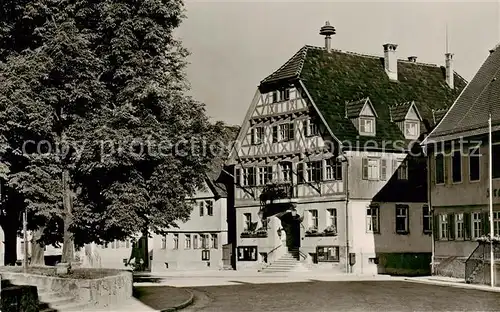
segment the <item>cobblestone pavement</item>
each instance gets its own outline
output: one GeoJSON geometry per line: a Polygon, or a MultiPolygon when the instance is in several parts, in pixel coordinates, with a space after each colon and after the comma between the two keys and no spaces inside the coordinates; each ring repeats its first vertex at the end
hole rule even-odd
{"type": "Polygon", "coordinates": [[[250,284],[238,284],[227,286],[199,287],[190,288],[197,298],[192,306],[187,308],[182,312],[207,311],[221,312],[238,311],[372,311],[500,311],[500,293],[491,292],[400,281],[339,281],[335,282],[311,281],[298,283],[250,284]]]}

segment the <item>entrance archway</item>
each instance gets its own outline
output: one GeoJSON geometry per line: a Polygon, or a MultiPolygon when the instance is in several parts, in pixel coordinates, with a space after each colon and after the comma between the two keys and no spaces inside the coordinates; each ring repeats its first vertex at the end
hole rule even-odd
{"type": "Polygon", "coordinates": [[[286,234],[286,245],[289,250],[295,250],[301,247],[300,228],[301,220],[300,216],[296,215],[294,216],[291,212],[287,212],[277,217],[281,220],[282,227],[286,234]]]}

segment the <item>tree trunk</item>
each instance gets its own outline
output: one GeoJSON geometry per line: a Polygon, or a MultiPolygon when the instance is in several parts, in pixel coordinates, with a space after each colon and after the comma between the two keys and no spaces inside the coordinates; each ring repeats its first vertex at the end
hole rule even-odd
{"type": "Polygon", "coordinates": [[[63,170],[62,179],[63,196],[64,218],[64,230],[63,243],[62,256],[61,263],[71,263],[74,259],[74,246],[72,234],[69,230],[70,226],[72,222],[72,199],[70,185],[69,171],[67,169],[63,170]]]}
{"type": "Polygon", "coordinates": [[[4,225],[2,228],[4,232],[4,248],[5,252],[4,257],[4,265],[15,265],[17,260],[17,227],[13,223],[8,225],[4,225]]]}
{"type": "Polygon", "coordinates": [[[43,228],[42,228],[33,232],[33,236],[31,242],[31,266],[45,266],[44,251],[45,246],[41,243],[37,242],[41,237],[43,233],[43,228]]]}

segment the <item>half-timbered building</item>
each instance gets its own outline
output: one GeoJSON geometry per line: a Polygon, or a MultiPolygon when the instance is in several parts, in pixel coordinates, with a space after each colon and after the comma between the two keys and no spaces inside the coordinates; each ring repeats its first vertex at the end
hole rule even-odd
{"type": "Polygon", "coordinates": [[[230,158],[230,164],[234,166],[236,235],[234,239],[236,268],[281,271],[321,268],[342,272],[387,272],[406,261],[408,267],[419,265],[429,269],[431,246],[429,209],[427,205],[426,163],[424,157],[408,155],[414,141],[421,139],[436,123],[436,117],[454,101],[467,82],[452,70],[451,54],[447,56],[446,66],[420,63],[413,57],[403,60],[397,58],[397,44],[384,44],[382,57],[331,49],[331,37],[336,30],[327,23],[319,33],[325,36],[325,47],[304,46],[279,68],[260,82],[249,108],[230,158]]]}

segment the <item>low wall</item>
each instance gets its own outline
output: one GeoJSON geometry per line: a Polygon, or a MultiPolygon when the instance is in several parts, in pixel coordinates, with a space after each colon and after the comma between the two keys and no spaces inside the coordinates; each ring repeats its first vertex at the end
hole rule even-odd
{"type": "Polygon", "coordinates": [[[387,274],[403,276],[427,276],[431,274],[431,253],[381,253],[377,254],[378,262],[378,273],[383,274],[387,274]]]}
{"type": "Polygon", "coordinates": [[[76,268],[71,271],[75,278],[67,277],[59,277],[55,276],[55,267],[46,267],[30,268],[30,273],[22,273],[22,268],[16,267],[4,267],[0,269],[1,278],[10,280],[12,284],[25,285],[34,285],[40,290],[42,289],[47,292],[55,292],[72,297],[80,304],[85,304],[90,307],[95,306],[106,306],[120,303],[132,297],[132,293],[133,281],[132,272],[127,271],[104,269],[80,269],[76,268]]]}

